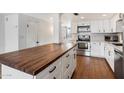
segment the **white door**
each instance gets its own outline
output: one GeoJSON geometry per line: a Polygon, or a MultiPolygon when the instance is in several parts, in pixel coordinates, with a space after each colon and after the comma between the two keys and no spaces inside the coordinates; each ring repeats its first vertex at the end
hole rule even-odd
{"type": "Polygon", "coordinates": [[[5,16],[5,52],[9,52],[18,50],[18,36],[19,38],[18,31],[18,15],[14,14],[15,15],[11,15],[5,16]]]}
{"type": "Polygon", "coordinates": [[[33,22],[29,22],[27,25],[27,38],[26,36],[27,42],[26,41],[27,45],[26,43],[27,48],[34,47],[38,45],[38,33],[37,29],[38,31],[37,27],[37,23],[33,22]]]}

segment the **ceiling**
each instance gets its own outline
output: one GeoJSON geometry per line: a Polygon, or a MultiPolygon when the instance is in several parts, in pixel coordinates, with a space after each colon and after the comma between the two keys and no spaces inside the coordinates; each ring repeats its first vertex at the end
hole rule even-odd
{"type": "Polygon", "coordinates": [[[100,20],[109,19],[113,17],[114,13],[83,13],[79,14],[79,19],[82,20],[80,17],[84,17],[83,21],[84,20],[100,20]]]}
{"type": "Polygon", "coordinates": [[[78,13],[80,14],[76,16],[72,13],[63,13],[62,19],[62,23],[65,24],[69,23],[70,22],[77,22],[75,23],[85,21],[96,20],[100,20],[109,19],[113,17],[114,14],[115,16],[115,13],[78,13]],[[83,19],[80,18],[83,17],[83,19]]]}

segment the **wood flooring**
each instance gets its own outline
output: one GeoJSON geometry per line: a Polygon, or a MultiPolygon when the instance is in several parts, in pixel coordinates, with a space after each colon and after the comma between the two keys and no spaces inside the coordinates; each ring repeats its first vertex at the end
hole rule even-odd
{"type": "Polygon", "coordinates": [[[92,57],[81,56],[77,56],[77,66],[75,71],[72,77],[72,79],[115,79],[114,74],[111,69],[107,63],[105,59],[92,57]]]}

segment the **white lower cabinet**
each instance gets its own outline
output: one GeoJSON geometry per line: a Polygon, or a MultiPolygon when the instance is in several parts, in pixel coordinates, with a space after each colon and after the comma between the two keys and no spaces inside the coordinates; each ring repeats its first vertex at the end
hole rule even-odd
{"type": "Polygon", "coordinates": [[[72,75],[76,67],[76,50],[74,47],[72,50],[65,54],[62,58],[63,59],[62,64],[62,78],[65,79],[71,78],[72,75]]]}
{"type": "Polygon", "coordinates": [[[114,72],[114,49],[111,45],[107,44],[106,43],[105,50],[105,58],[107,61],[113,72],[114,72]]]}
{"type": "Polygon", "coordinates": [[[74,71],[76,67],[76,47],[74,47],[61,57],[50,65],[43,70],[41,72],[34,76],[23,72],[13,68],[3,65],[1,66],[2,68],[2,79],[69,79],[71,78],[74,71]]]}
{"type": "Polygon", "coordinates": [[[91,56],[98,57],[104,57],[104,43],[100,42],[91,42],[91,56]]]}
{"type": "Polygon", "coordinates": [[[1,72],[2,76],[1,74],[2,79],[33,79],[33,76],[29,74],[23,72],[12,68],[4,65],[1,65],[1,69],[2,67],[1,72]]]}

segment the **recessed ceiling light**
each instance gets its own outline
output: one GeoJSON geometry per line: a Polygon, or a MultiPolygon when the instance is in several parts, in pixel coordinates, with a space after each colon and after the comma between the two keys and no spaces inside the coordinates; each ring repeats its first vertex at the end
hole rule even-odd
{"type": "Polygon", "coordinates": [[[50,17],[50,20],[53,20],[53,17],[50,17]]]}
{"type": "Polygon", "coordinates": [[[104,14],[101,16],[105,16],[104,17],[108,15],[104,14]]]}
{"type": "Polygon", "coordinates": [[[82,16],[83,17],[79,17],[82,19],[86,18],[82,16]]]}

